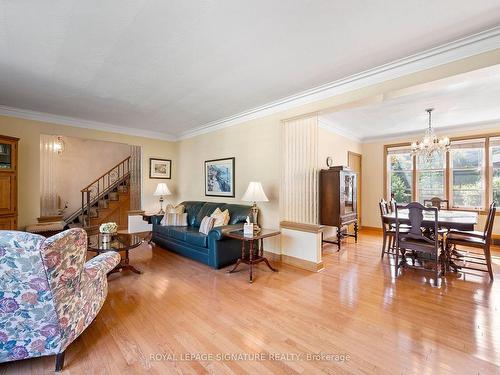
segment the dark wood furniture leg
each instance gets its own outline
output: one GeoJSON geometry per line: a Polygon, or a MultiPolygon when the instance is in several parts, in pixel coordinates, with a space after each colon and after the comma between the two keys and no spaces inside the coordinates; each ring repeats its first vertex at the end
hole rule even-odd
{"type": "Polygon", "coordinates": [[[242,262],[245,256],[245,241],[241,241],[242,245],[241,256],[242,257],[238,259],[235,265],[228,273],[234,273],[238,267],[242,262]]]}
{"type": "Polygon", "coordinates": [[[260,248],[260,257],[273,272],[278,272],[278,270],[272,267],[269,262],[268,259],[263,256],[263,239],[261,239],[260,248]]]}
{"type": "Polygon", "coordinates": [[[63,369],[64,363],[65,351],[62,352],[57,354],[56,357],[55,372],[59,372],[63,369]]]}
{"type": "Polygon", "coordinates": [[[252,283],[253,283],[253,259],[254,245],[254,241],[249,241],[249,282],[252,283]]]}
{"type": "Polygon", "coordinates": [[[337,235],[337,241],[338,251],[342,250],[341,249],[342,233],[342,229],[340,228],[338,228],[337,235]]]}
{"type": "Polygon", "coordinates": [[[355,222],[354,223],[354,233],[355,243],[357,243],[358,237],[358,225],[357,221],[355,222]]]}
{"type": "Polygon", "coordinates": [[[142,274],[142,271],[138,270],[134,266],[130,264],[129,257],[129,250],[121,250],[125,252],[125,257],[122,257],[122,258],[119,264],[111,271],[108,273],[111,274],[116,272],[120,272],[126,269],[127,269],[137,274],[142,274]]]}

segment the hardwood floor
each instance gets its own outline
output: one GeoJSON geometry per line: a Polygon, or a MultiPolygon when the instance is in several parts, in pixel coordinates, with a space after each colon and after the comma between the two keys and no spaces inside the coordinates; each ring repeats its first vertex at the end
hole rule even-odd
{"type": "MultiPolygon", "coordinates": [[[[128,272],[109,276],[109,297],[95,322],[67,349],[64,374],[196,374],[200,373],[235,374],[493,374],[500,373],[500,262],[498,250],[494,255],[494,270],[497,281],[490,284],[487,275],[446,276],[440,288],[434,288],[428,278],[433,276],[419,271],[406,270],[395,280],[387,257],[380,261],[381,236],[374,232],[361,232],[358,245],[349,238],[341,253],[336,253],[336,246],[324,246],[325,271],[314,273],[278,264],[279,273],[272,273],[264,264],[257,268],[253,285],[247,282],[247,269],[228,275],[226,269],[215,271],[206,266],[158,248],[152,249],[145,245],[131,252],[131,262],[144,272],[141,276],[128,272]],[[188,354],[220,355],[261,353],[288,356],[271,360],[210,361],[205,358],[173,361],[168,356],[185,359],[188,354]],[[347,361],[307,360],[307,355],[313,353],[348,355],[347,361]],[[299,361],[292,355],[301,354],[299,361]]],[[[0,364],[0,374],[53,374],[54,356],[0,364]]]]}

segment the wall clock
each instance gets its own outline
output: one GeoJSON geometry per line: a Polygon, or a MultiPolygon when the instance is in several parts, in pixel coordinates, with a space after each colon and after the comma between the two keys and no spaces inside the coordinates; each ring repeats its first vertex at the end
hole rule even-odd
{"type": "Polygon", "coordinates": [[[330,156],[328,156],[326,160],[326,163],[328,167],[332,167],[333,165],[333,158],[330,156]]]}

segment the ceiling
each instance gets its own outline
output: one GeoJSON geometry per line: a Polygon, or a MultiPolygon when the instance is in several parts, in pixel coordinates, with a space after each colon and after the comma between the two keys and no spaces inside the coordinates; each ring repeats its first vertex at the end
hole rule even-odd
{"type": "Polygon", "coordinates": [[[239,0],[172,1],[148,0],[0,0],[0,105],[177,136],[207,124],[353,74],[442,44],[500,24],[500,1],[482,0],[478,3],[467,0],[358,0],[346,1],[336,0],[296,1],[268,0],[245,1],[239,0]]]}
{"type": "Polygon", "coordinates": [[[494,66],[411,87],[406,89],[390,92],[355,103],[351,103],[350,108],[340,107],[321,114],[320,119],[333,130],[337,130],[353,137],[364,141],[419,132],[423,134],[428,122],[428,116],[424,109],[434,108],[432,115],[432,128],[448,130],[455,128],[468,128],[488,126],[495,122],[500,126],[500,65],[494,66]]]}

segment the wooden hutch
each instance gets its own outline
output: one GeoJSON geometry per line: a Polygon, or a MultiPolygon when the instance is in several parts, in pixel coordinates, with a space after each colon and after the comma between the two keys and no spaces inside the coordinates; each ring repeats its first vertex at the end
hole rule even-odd
{"type": "Polygon", "coordinates": [[[17,230],[17,222],[18,212],[17,203],[18,149],[18,138],[3,136],[0,135],[0,230],[17,230]]]}
{"type": "Polygon", "coordinates": [[[334,166],[320,171],[319,182],[319,209],[320,225],[337,227],[337,241],[325,240],[322,242],[336,243],[340,251],[342,237],[354,237],[357,243],[358,228],[357,205],[357,173],[345,166],[334,166]],[[349,233],[347,228],[350,224],[354,224],[354,233],[349,233]]]}

